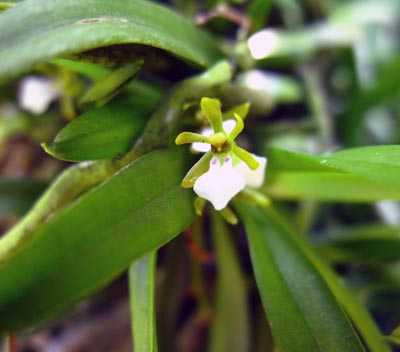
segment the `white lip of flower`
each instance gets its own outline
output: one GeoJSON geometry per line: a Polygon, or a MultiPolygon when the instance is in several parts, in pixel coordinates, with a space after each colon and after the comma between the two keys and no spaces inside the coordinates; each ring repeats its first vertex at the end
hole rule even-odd
{"type": "MultiPolygon", "coordinates": [[[[195,142],[190,145],[193,151],[205,153],[211,150],[211,145],[207,143],[195,142]]],[[[223,128],[228,135],[234,128],[236,124],[236,121],[232,119],[228,119],[228,120],[223,121],[223,128]]],[[[201,129],[200,133],[204,136],[208,137],[212,135],[214,132],[212,128],[210,127],[205,127],[201,129]]]]}
{"type": "Polygon", "coordinates": [[[194,192],[199,196],[211,202],[216,210],[221,210],[226,207],[229,201],[247,186],[253,188],[259,188],[263,183],[267,158],[257,156],[252,154],[255,159],[259,162],[259,166],[255,170],[251,170],[242,160],[234,166],[232,162],[232,157],[228,155],[222,164],[216,156],[211,159],[209,170],[198,178],[195,182],[193,188],[194,192]]]}
{"type": "Polygon", "coordinates": [[[52,101],[59,97],[60,93],[56,88],[56,85],[54,81],[50,79],[37,76],[28,76],[23,79],[20,82],[18,98],[18,103],[21,108],[28,111],[33,114],[37,115],[43,113],[48,107],[52,101]]]}
{"type": "Polygon", "coordinates": [[[252,153],[253,158],[260,164],[255,170],[250,169],[247,164],[242,161],[238,164],[234,166],[235,170],[243,176],[245,180],[247,186],[254,188],[258,188],[262,186],[264,181],[266,165],[267,165],[267,158],[258,156],[252,153]]]}
{"type": "Polygon", "coordinates": [[[221,166],[221,164],[217,157],[212,157],[210,164],[210,169],[196,180],[193,189],[197,195],[211,202],[216,210],[221,210],[227,206],[228,202],[244,188],[246,183],[244,177],[236,171],[232,164],[232,157],[227,156],[221,166]]]}

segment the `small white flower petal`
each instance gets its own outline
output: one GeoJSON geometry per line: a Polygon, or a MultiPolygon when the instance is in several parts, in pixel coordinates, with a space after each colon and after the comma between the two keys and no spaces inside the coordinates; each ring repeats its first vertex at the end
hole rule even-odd
{"type": "Polygon", "coordinates": [[[211,150],[211,145],[207,143],[195,142],[191,144],[191,146],[192,150],[197,152],[206,153],[211,150]]]}
{"type": "Polygon", "coordinates": [[[51,102],[59,96],[59,93],[56,88],[53,80],[36,76],[28,76],[21,80],[19,88],[18,103],[20,107],[34,114],[41,114],[47,109],[51,102]]]}
{"type": "Polygon", "coordinates": [[[228,120],[223,121],[223,127],[224,131],[228,134],[233,130],[236,125],[236,120],[232,119],[228,119],[228,120]]]}
{"type": "Polygon", "coordinates": [[[264,181],[266,164],[267,164],[267,160],[265,157],[261,157],[253,154],[251,155],[258,161],[259,165],[257,169],[253,170],[250,169],[245,162],[242,161],[238,164],[234,166],[235,170],[241,174],[244,178],[247,186],[254,188],[258,188],[261,187],[264,181]]]}
{"type": "Polygon", "coordinates": [[[277,49],[279,43],[279,39],[278,32],[274,30],[268,29],[264,29],[254,34],[249,38],[247,43],[251,53],[252,57],[257,60],[265,58],[274,53],[277,49]]]}
{"type": "Polygon", "coordinates": [[[196,181],[193,188],[197,195],[211,202],[216,210],[221,210],[226,207],[229,201],[245,187],[245,178],[239,173],[236,170],[232,165],[232,160],[230,156],[227,156],[222,166],[216,156],[211,159],[209,171],[200,176],[196,181]]]}
{"type": "MultiPolygon", "coordinates": [[[[194,151],[199,152],[205,153],[211,150],[211,145],[207,143],[196,142],[191,144],[191,147],[194,151]]],[[[232,131],[236,124],[236,121],[232,119],[228,119],[228,120],[223,121],[223,127],[224,131],[228,134],[232,131]]],[[[208,127],[203,127],[200,132],[203,136],[207,136],[207,137],[211,136],[214,132],[212,128],[208,127]]]]}

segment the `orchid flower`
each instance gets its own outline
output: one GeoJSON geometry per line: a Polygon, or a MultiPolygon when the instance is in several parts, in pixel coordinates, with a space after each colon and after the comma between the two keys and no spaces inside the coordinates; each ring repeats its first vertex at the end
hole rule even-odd
{"type": "Polygon", "coordinates": [[[28,111],[33,114],[38,115],[43,113],[47,109],[51,102],[58,98],[60,94],[58,89],[54,80],[37,76],[28,76],[20,81],[18,98],[20,107],[28,111]]]}
{"type": "Polygon", "coordinates": [[[219,211],[226,209],[228,202],[246,187],[259,188],[263,183],[267,159],[251,154],[237,145],[235,139],[245,127],[241,116],[234,111],[233,115],[234,119],[223,121],[219,100],[203,97],[200,106],[212,129],[203,129],[202,134],[184,132],[178,135],[175,141],[177,145],[191,143],[194,150],[206,153],[189,171],[182,182],[182,186],[186,188],[193,187],[194,192],[201,198],[211,202],[215,209],[219,211]]]}

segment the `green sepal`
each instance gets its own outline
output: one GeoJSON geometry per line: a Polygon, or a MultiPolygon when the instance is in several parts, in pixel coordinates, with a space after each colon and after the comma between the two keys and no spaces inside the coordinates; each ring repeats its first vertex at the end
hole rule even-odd
{"type": "Polygon", "coordinates": [[[197,163],[193,165],[193,166],[188,172],[182,181],[181,184],[183,188],[190,188],[194,186],[194,184],[199,177],[203,174],[209,170],[210,162],[213,156],[213,152],[207,152],[197,163]]]}
{"type": "Polygon", "coordinates": [[[246,102],[246,103],[238,105],[230,109],[222,114],[222,119],[225,120],[234,118],[234,114],[238,114],[242,119],[245,119],[246,118],[250,108],[250,103],[246,102]]]}
{"type": "Polygon", "coordinates": [[[237,197],[245,202],[257,207],[261,207],[265,208],[269,206],[270,206],[271,203],[270,198],[265,195],[257,190],[249,187],[246,187],[243,191],[238,194],[237,197]]]}
{"type": "Polygon", "coordinates": [[[194,207],[197,215],[201,216],[203,212],[205,204],[206,204],[206,200],[205,199],[200,197],[196,197],[195,201],[194,202],[194,207]]]}
{"type": "Polygon", "coordinates": [[[226,221],[230,224],[232,225],[236,225],[238,223],[238,219],[234,212],[227,206],[228,207],[226,207],[219,211],[220,214],[224,219],[226,221]]]}
{"type": "Polygon", "coordinates": [[[200,104],[201,108],[205,115],[209,123],[215,132],[213,133],[224,132],[222,122],[221,104],[220,104],[219,100],[206,97],[202,97],[200,104]]]}

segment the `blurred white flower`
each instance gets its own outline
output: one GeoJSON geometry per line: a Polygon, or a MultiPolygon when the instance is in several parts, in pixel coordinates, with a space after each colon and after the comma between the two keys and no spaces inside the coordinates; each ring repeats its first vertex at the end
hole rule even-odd
{"type": "Polygon", "coordinates": [[[257,60],[265,58],[275,51],[278,45],[278,36],[277,32],[271,29],[264,29],[252,35],[248,40],[248,46],[250,50],[252,57],[257,60]]]}
{"type": "Polygon", "coordinates": [[[36,76],[31,75],[24,78],[20,81],[18,99],[18,103],[21,108],[31,113],[36,115],[41,114],[48,108],[52,101],[59,97],[60,93],[57,88],[55,83],[52,79],[36,76]]]}

